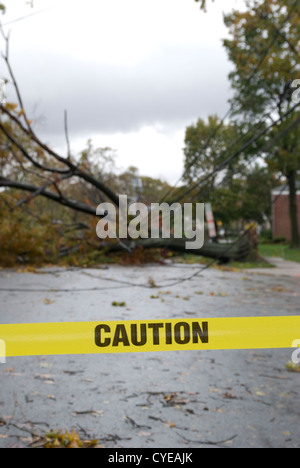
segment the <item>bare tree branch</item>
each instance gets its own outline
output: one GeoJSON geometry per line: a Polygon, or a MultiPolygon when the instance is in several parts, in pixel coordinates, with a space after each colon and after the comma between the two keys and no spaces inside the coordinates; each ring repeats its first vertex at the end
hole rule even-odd
{"type": "MultiPolygon", "coordinates": [[[[79,212],[80,212],[94,216],[96,216],[96,208],[88,205],[84,203],[70,199],[62,195],[59,195],[42,187],[42,189],[39,195],[51,200],[55,202],[79,212]]],[[[29,192],[36,193],[39,188],[37,186],[16,181],[11,180],[0,176],[0,187],[12,188],[29,192]]]]}
{"type": "Polygon", "coordinates": [[[58,193],[58,194],[62,200],[65,199],[65,198],[60,190],[58,186],[58,183],[71,177],[72,177],[72,173],[68,173],[70,174],[60,177],[57,181],[56,179],[48,181],[49,182],[40,187],[29,197],[25,199],[21,200],[17,203],[16,207],[19,207],[26,203],[30,202],[31,201],[38,196],[48,188],[54,185],[58,193]]]}
{"type": "Polygon", "coordinates": [[[26,135],[35,143],[42,149],[57,160],[59,162],[63,164],[68,166],[70,170],[71,169],[76,168],[76,166],[72,164],[72,162],[61,156],[44,143],[33,133],[23,126],[22,122],[9,110],[2,104],[1,103],[0,108],[0,109],[4,114],[8,116],[10,120],[17,124],[21,131],[26,135]]]}
{"type": "Polygon", "coordinates": [[[68,152],[68,160],[72,159],[71,158],[71,153],[69,137],[68,128],[68,119],[67,112],[65,109],[64,118],[64,122],[65,134],[67,146],[68,152]]]}
{"type": "MultiPolygon", "coordinates": [[[[90,174],[81,169],[71,161],[59,155],[45,144],[41,142],[37,136],[26,129],[17,117],[3,105],[0,105],[0,110],[19,126],[19,128],[35,143],[43,150],[47,152],[51,156],[52,156],[59,162],[67,166],[68,170],[50,168],[44,167],[31,158],[22,146],[10,135],[9,136],[10,141],[15,144],[19,148],[27,159],[30,159],[35,166],[39,165],[39,168],[49,172],[55,172],[61,174],[67,174],[71,169],[74,175],[84,180],[105,194],[115,205],[119,205],[119,197],[103,183],[90,174]]],[[[6,135],[8,138],[8,133],[4,126],[0,123],[0,128],[6,135]]]]}
{"type": "Polygon", "coordinates": [[[50,181],[51,179],[43,174],[42,172],[38,172],[31,169],[25,166],[23,162],[19,157],[12,144],[10,145],[9,146],[9,150],[13,155],[14,159],[18,162],[23,172],[34,176],[43,180],[45,180],[50,181]]]}
{"type": "Polygon", "coordinates": [[[45,166],[41,164],[33,158],[17,140],[8,132],[5,126],[1,123],[0,124],[0,129],[12,144],[16,146],[20,151],[26,159],[27,159],[36,167],[44,171],[49,172],[61,174],[66,174],[70,172],[70,170],[64,170],[57,168],[52,168],[45,166]]]}
{"type": "Polygon", "coordinates": [[[25,109],[20,91],[9,60],[9,40],[10,36],[5,34],[1,22],[0,25],[0,30],[6,44],[6,50],[5,54],[2,54],[3,58],[5,61],[11,78],[16,92],[20,108],[25,121],[26,125],[27,126],[29,131],[32,132],[30,122],[26,115],[25,109]]]}

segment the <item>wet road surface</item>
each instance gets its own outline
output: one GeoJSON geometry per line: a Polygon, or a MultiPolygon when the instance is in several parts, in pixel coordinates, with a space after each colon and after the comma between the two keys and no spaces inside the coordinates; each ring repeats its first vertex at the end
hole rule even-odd
{"type": "MultiPolygon", "coordinates": [[[[8,358],[6,364],[0,364],[0,447],[28,447],[37,435],[41,436],[50,430],[75,430],[84,438],[96,438],[102,446],[111,448],[124,447],[136,448],[253,447],[300,447],[299,406],[300,373],[288,372],[286,365],[291,359],[292,349],[275,350],[170,352],[143,354],[63,356],[8,358]]],[[[197,267],[193,265],[169,265],[163,266],[126,267],[111,266],[107,269],[45,269],[35,273],[23,273],[5,270],[0,270],[0,303],[1,323],[65,322],[72,321],[144,320],[155,319],[299,315],[300,278],[208,269],[199,276],[172,286],[179,278],[184,279],[194,274],[197,267]],[[112,302],[125,303],[125,307],[113,307],[112,302]]]]}

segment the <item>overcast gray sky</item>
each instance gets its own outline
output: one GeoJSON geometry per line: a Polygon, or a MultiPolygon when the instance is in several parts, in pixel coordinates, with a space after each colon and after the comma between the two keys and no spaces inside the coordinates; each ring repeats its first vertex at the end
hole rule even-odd
{"type": "MultiPolygon", "coordinates": [[[[6,31],[11,30],[11,60],[29,112],[37,118],[36,129],[41,136],[62,152],[66,153],[63,125],[64,110],[68,110],[69,130],[72,149],[75,154],[85,147],[88,139],[92,139],[95,146],[102,147],[110,146],[118,152],[117,164],[121,169],[133,165],[138,167],[141,175],[147,175],[174,182],[183,172],[183,152],[185,128],[199,118],[216,113],[222,117],[228,108],[228,101],[230,90],[228,75],[231,66],[222,45],[222,40],[227,34],[223,21],[223,13],[242,6],[243,0],[217,0],[210,4],[206,14],[200,11],[199,4],[191,0],[57,0],[34,0],[34,10],[23,0],[9,0],[3,22],[7,23],[25,15],[45,9],[43,13],[5,26],[6,31]]],[[[1,77],[6,75],[3,64],[0,73],[1,77]]]]}

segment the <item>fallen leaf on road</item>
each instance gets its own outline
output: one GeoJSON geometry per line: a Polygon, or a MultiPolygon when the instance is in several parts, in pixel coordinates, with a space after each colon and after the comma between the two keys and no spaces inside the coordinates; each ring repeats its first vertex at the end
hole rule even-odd
{"type": "Polygon", "coordinates": [[[142,431],[138,433],[138,436],[143,437],[149,437],[153,434],[150,432],[148,432],[142,431]]]}
{"type": "Polygon", "coordinates": [[[60,431],[56,432],[52,431],[46,434],[44,439],[40,439],[32,444],[33,445],[34,443],[36,448],[38,446],[48,448],[92,448],[98,446],[98,440],[81,440],[79,434],[73,431],[63,433],[60,431]]]}
{"type": "Polygon", "coordinates": [[[294,372],[299,373],[300,371],[300,365],[296,364],[294,364],[291,360],[287,365],[286,363],[286,367],[289,372],[294,372]]]}
{"type": "Polygon", "coordinates": [[[104,413],[104,411],[102,410],[96,411],[92,410],[88,410],[86,411],[76,411],[72,413],[74,416],[91,415],[95,417],[99,417],[103,415],[104,413]]]}
{"type": "Polygon", "coordinates": [[[221,391],[219,389],[215,388],[209,388],[209,392],[214,393],[218,393],[221,391]]]}
{"type": "Polygon", "coordinates": [[[257,391],[254,393],[258,396],[267,396],[267,393],[261,391],[257,391]]]}
{"type": "Polygon", "coordinates": [[[164,397],[165,401],[168,403],[172,401],[177,395],[177,393],[174,393],[170,394],[165,394],[164,397]]]}
{"type": "Polygon", "coordinates": [[[44,301],[45,306],[46,305],[50,305],[54,303],[55,301],[48,298],[45,298],[44,301]]]}
{"type": "Polygon", "coordinates": [[[52,368],[52,364],[50,363],[45,362],[41,362],[40,365],[40,367],[45,368],[52,368]]]}
{"type": "Polygon", "coordinates": [[[233,394],[229,392],[227,392],[223,394],[223,397],[227,399],[238,399],[236,398],[238,397],[233,394]]]}
{"type": "Polygon", "coordinates": [[[51,385],[54,384],[54,376],[49,374],[36,374],[34,378],[38,380],[40,380],[47,384],[51,385]]]}
{"type": "Polygon", "coordinates": [[[279,292],[284,292],[285,290],[284,288],[280,286],[275,286],[277,287],[274,287],[270,290],[274,291],[279,292]]]}

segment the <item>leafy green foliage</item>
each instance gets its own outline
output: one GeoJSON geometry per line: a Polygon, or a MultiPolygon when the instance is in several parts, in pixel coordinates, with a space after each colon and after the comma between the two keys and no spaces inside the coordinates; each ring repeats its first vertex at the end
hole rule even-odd
{"type": "MultiPolygon", "coordinates": [[[[237,129],[232,125],[226,125],[216,116],[209,116],[207,122],[200,118],[196,124],[189,126],[186,130],[184,154],[185,156],[185,180],[189,182],[195,181],[204,176],[214,171],[228,156],[227,149],[231,146],[237,135],[237,129]]],[[[213,188],[216,176],[210,178],[210,186],[213,188]]]]}
{"type": "MultiPolygon", "coordinates": [[[[104,248],[100,252],[101,243],[96,234],[96,225],[99,219],[67,208],[42,197],[10,189],[6,189],[0,192],[0,265],[4,267],[23,266],[41,266],[47,264],[55,264],[77,266],[99,265],[104,263],[139,264],[161,261],[163,257],[158,250],[152,251],[139,248],[131,253],[106,253],[104,248]]],[[[115,163],[115,152],[109,148],[95,148],[90,140],[86,147],[79,156],[79,167],[83,167],[85,171],[92,174],[114,189],[116,193],[127,193],[134,198],[136,195],[136,180],[140,181],[138,196],[151,200],[158,198],[170,187],[162,181],[149,178],[140,178],[133,167],[118,175],[115,163]]],[[[39,186],[54,178],[45,171],[40,171],[14,146],[0,132],[0,173],[14,180],[39,186]]],[[[73,178],[58,183],[47,188],[57,194],[59,189],[70,199],[78,200],[94,208],[108,199],[93,186],[73,178]]],[[[38,163],[44,166],[51,165],[47,155],[22,135],[20,135],[18,127],[6,122],[5,125],[10,126],[15,138],[22,142],[29,154],[34,154],[38,163]]],[[[7,104],[12,112],[18,113],[17,107],[12,104],[7,104]]]]}
{"type": "Polygon", "coordinates": [[[272,188],[276,185],[276,179],[267,168],[258,165],[250,166],[248,160],[252,158],[259,149],[257,145],[235,159],[220,173],[215,170],[232,154],[240,147],[241,141],[245,141],[243,124],[230,123],[225,125],[217,116],[210,116],[207,122],[199,118],[197,124],[187,127],[185,141],[186,145],[184,150],[185,158],[186,179],[190,184],[199,181],[200,191],[191,194],[193,199],[209,201],[212,203],[216,220],[228,226],[233,222],[241,220],[246,221],[253,220],[261,224],[267,218],[271,217],[270,201],[272,188]],[[216,171],[212,177],[206,177],[216,171]]]}
{"type": "Polygon", "coordinates": [[[224,40],[224,44],[230,59],[235,65],[235,69],[230,75],[231,83],[235,93],[233,100],[236,112],[252,120],[262,116],[268,107],[272,107],[281,114],[290,103],[291,97],[290,83],[299,76],[298,58],[300,51],[299,37],[300,33],[299,16],[299,6],[294,8],[295,2],[291,0],[248,0],[248,10],[243,12],[235,11],[225,17],[225,23],[232,38],[224,40]]]}
{"type": "Polygon", "coordinates": [[[54,252],[58,239],[53,229],[49,224],[43,215],[38,223],[24,213],[11,210],[11,205],[13,201],[12,197],[8,194],[1,194],[0,199],[0,234],[1,256],[0,261],[1,265],[10,267],[19,264],[31,264],[40,265],[48,260],[46,258],[51,258],[54,252]]]}
{"type": "Polygon", "coordinates": [[[290,194],[290,214],[292,230],[292,245],[299,248],[299,228],[297,220],[297,213],[296,192],[295,188],[297,171],[300,166],[300,135],[297,126],[288,132],[279,141],[276,137],[289,128],[299,117],[300,113],[295,111],[287,116],[287,112],[293,107],[292,97],[293,89],[291,85],[293,81],[299,77],[300,69],[299,65],[300,43],[300,11],[299,4],[293,0],[249,0],[247,4],[248,10],[243,12],[235,11],[225,17],[225,23],[229,30],[231,38],[224,40],[224,45],[228,52],[229,58],[234,63],[234,69],[230,76],[231,83],[235,93],[232,102],[233,108],[238,118],[242,118],[250,124],[263,120],[271,122],[279,120],[278,125],[274,127],[266,139],[269,144],[265,153],[265,159],[273,173],[279,172],[288,179],[290,194]]]}

